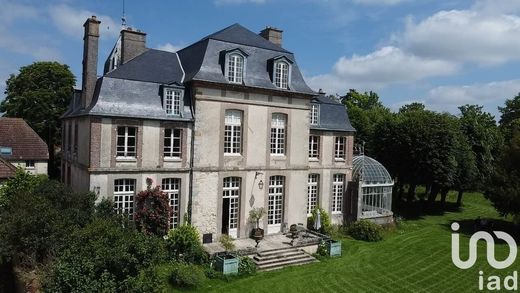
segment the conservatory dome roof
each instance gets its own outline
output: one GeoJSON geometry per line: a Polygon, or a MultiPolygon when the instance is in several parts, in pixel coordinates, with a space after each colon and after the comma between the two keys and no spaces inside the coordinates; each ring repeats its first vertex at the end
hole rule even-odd
{"type": "Polygon", "coordinates": [[[362,184],[382,184],[393,185],[393,180],[389,173],[383,165],[374,159],[370,157],[362,155],[354,156],[353,161],[353,171],[352,176],[354,180],[360,179],[362,182],[362,184]]]}

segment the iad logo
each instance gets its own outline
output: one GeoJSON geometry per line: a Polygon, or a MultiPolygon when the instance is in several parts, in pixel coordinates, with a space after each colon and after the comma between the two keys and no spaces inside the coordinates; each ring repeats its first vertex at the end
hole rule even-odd
{"type": "MultiPolygon", "coordinates": [[[[516,259],[517,253],[517,245],[514,239],[507,233],[500,231],[493,231],[496,237],[505,241],[509,247],[509,255],[505,260],[499,261],[495,259],[495,244],[493,236],[490,233],[482,231],[478,231],[471,236],[469,243],[469,258],[465,261],[461,260],[459,252],[460,246],[459,233],[452,233],[452,261],[459,269],[469,269],[476,263],[477,257],[477,242],[480,240],[485,240],[487,249],[486,254],[487,261],[489,265],[496,269],[505,269],[512,265],[516,259]]],[[[503,283],[504,289],[509,290],[517,290],[517,277],[518,273],[515,271],[512,276],[508,276],[504,278],[503,283]]],[[[487,290],[500,290],[501,287],[500,276],[489,276],[487,279],[487,290]]],[[[484,274],[481,270],[479,273],[479,289],[484,291],[484,274]]],[[[460,229],[460,225],[454,221],[451,226],[452,230],[456,232],[460,229]]]]}
{"type": "MultiPolygon", "coordinates": [[[[475,232],[470,239],[469,246],[469,258],[465,261],[461,261],[459,253],[459,233],[452,233],[452,261],[459,269],[467,269],[472,267],[475,263],[477,259],[477,242],[482,239],[486,241],[487,247],[487,253],[486,253],[488,264],[497,269],[504,269],[512,265],[516,258],[517,254],[517,246],[515,240],[507,233],[500,231],[493,231],[497,238],[505,241],[509,246],[510,251],[508,257],[502,261],[497,261],[495,258],[495,245],[493,237],[491,234],[483,231],[475,232]]],[[[460,229],[460,225],[455,221],[451,226],[452,230],[455,232],[460,229]]]]}

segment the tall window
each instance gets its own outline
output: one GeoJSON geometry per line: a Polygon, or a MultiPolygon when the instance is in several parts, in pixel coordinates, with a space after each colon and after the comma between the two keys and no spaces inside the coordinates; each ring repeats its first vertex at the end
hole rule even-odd
{"type": "Polygon", "coordinates": [[[167,128],[165,129],[164,144],[164,158],[171,159],[180,159],[182,155],[182,129],[175,129],[167,128]]]}
{"type": "Polygon", "coordinates": [[[309,215],[311,214],[313,209],[317,207],[318,198],[319,186],[319,175],[317,174],[309,174],[308,179],[308,193],[307,210],[307,214],[309,215]]]}
{"type": "Polygon", "coordinates": [[[344,137],[336,137],[335,140],[335,159],[337,159],[344,160],[346,156],[346,138],[344,137]]]}
{"type": "Polygon", "coordinates": [[[180,115],[181,95],[182,91],[181,90],[169,89],[165,89],[164,100],[164,108],[167,114],[170,115],[180,115]]]}
{"type": "Polygon", "coordinates": [[[241,178],[237,177],[226,177],[223,181],[223,203],[225,212],[228,216],[227,223],[223,223],[228,226],[228,234],[236,239],[237,235],[239,212],[240,185],[241,178]]]}
{"type": "Polygon", "coordinates": [[[133,127],[121,126],[117,128],[117,157],[122,158],[135,158],[136,156],[137,127],[133,127]]]}
{"type": "Polygon", "coordinates": [[[241,154],[241,134],[242,112],[237,110],[226,110],[225,117],[224,145],[224,154],[241,154]]]}
{"type": "Polygon", "coordinates": [[[284,188],[284,184],[285,178],[282,176],[271,176],[269,182],[268,208],[268,225],[275,225],[282,223],[283,206],[284,188]]]}
{"type": "Polygon", "coordinates": [[[180,193],[181,179],[177,178],[163,178],[162,183],[161,189],[168,195],[170,208],[173,209],[169,219],[169,225],[170,229],[176,228],[179,224],[180,193]]]}
{"type": "Polygon", "coordinates": [[[78,152],[78,134],[79,136],[78,122],[74,123],[74,154],[77,154],[78,152]]]}
{"type": "Polygon", "coordinates": [[[342,211],[343,198],[344,186],[345,175],[343,174],[334,174],[333,177],[333,191],[332,208],[332,212],[335,213],[341,213],[342,211]]]}
{"type": "Polygon", "coordinates": [[[312,135],[310,136],[309,137],[309,159],[315,159],[313,160],[319,159],[319,153],[320,137],[318,136],[312,135]]]}
{"type": "Polygon", "coordinates": [[[271,154],[276,155],[285,155],[285,146],[286,124],[286,117],[284,114],[276,113],[272,115],[271,128],[271,154]]]}
{"type": "Polygon", "coordinates": [[[282,89],[288,89],[289,75],[289,65],[287,62],[283,61],[279,61],[275,63],[274,82],[275,86],[282,89]]]}
{"type": "Polygon", "coordinates": [[[129,219],[133,219],[134,207],[135,183],[135,179],[116,179],[114,182],[114,204],[116,208],[118,213],[128,214],[129,219]]]}
{"type": "Polygon", "coordinates": [[[227,78],[229,82],[234,83],[242,83],[243,79],[244,67],[244,57],[239,54],[231,54],[228,56],[227,71],[227,78]]]}
{"type": "Polygon", "coordinates": [[[317,125],[319,120],[319,105],[313,104],[311,106],[311,115],[310,124],[313,125],[317,125]]]}

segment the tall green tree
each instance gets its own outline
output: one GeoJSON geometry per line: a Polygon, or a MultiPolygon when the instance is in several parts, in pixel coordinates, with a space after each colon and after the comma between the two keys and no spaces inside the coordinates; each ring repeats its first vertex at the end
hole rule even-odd
{"type": "Polygon", "coordinates": [[[342,103],[346,106],[351,123],[356,130],[356,143],[360,143],[365,142],[365,153],[377,158],[377,154],[374,153],[373,145],[376,138],[374,136],[376,125],[382,121],[389,118],[391,114],[390,110],[382,104],[377,93],[371,91],[369,92],[360,93],[353,89],[350,89],[346,95],[342,97],[342,103]]]}
{"type": "Polygon", "coordinates": [[[12,74],[6,83],[6,98],[0,105],[0,112],[4,112],[4,116],[23,118],[39,135],[48,145],[50,159],[49,170],[49,175],[54,178],[60,174],[56,171],[60,163],[55,160],[55,147],[60,144],[61,139],[61,126],[60,117],[66,110],[73,95],[73,88],[76,80],[68,66],[57,62],[36,62],[27,66],[21,67],[18,74],[12,74]]]}
{"type": "Polygon", "coordinates": [[[512,136],[513,126],[520,118],[520,93],[511,99],[506,99],[504,107],[497,107],[501,115],[499,122],[500,126],[504,132],[506,138],[510,139],[512,136]]]}

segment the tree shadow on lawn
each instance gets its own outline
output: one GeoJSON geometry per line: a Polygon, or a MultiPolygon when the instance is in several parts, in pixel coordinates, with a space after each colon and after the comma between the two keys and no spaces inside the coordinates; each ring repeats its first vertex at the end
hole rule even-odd
{"type": "Polygon", "coordinates": [[[443,228],[452,232],[451,225],[453,222],[457,222],[460,226],[459,230],[455,232],[469,237],[478,231],[484,231],[490,233],[494,238],[496,243],[505,244],[507,243],[504,240],[498,239],[492,231],[502,231],[507,233],[512,236],[517,244],[520,243],[520,227],[516,225],[510,221],[500,219],[480,218],[482,219],[465,219],[453,221],[449,223],[440,224],[443,228]],[[478,222],[483,220],[486,224],[484,225],[478,223],[478,222]]]}
{"type": "Polygon", "coordinates": [[[448,202],[445,203],[444,206],[438,201],[431,203],[425,200],[419,200],[411,202],[398,201],[394,203],[394,214],[403,218],[407,220],[415,220],[422,219],[426,216],[436,215],[437,216],[441,216],[448,212],[461,212],[460,208],[456,203],[448,202]]]}

